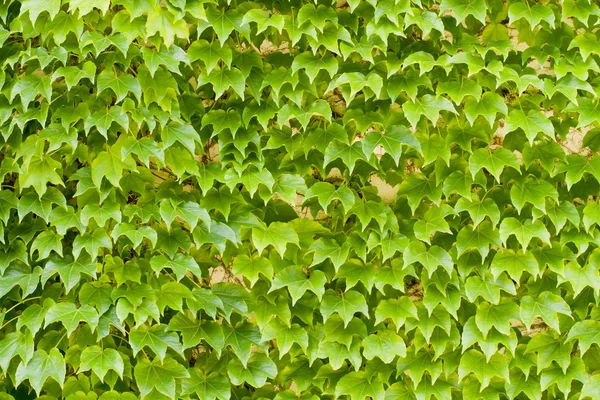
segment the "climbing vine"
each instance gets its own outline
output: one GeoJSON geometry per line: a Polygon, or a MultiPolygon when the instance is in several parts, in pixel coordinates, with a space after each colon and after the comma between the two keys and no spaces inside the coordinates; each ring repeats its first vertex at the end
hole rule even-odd
{"type": "Polygon", "coordinates": [[[337,0],[284,0],[260,2],[233,0],[1,0],[0,17],[0,399],[132,400],[137,399],[409,400],[596,399],[600,390],[600,195],[599,6],[594,0],[337,0]]]}

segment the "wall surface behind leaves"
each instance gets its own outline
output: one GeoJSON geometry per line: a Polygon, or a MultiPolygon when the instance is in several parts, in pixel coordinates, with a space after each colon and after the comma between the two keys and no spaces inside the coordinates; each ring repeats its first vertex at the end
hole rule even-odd
{"type": "Polygon", "coordinates": [[[236,1],[202,0],[0,0],[0,399],[130,400],[134,399],[413,400],[597,399],[600,388],[600,274],[600,204],[599,6],[589,0],[440,0],[236,1]]]}

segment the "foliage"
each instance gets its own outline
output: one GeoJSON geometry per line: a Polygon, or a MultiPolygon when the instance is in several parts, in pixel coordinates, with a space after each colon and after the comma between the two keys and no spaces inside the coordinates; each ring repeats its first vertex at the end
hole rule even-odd
{"type": "Polygon", "coordinates": [[[102,0],[1,0],[0,5],[0,341],[1,399],[129,400],[134,399],[418,399],[594,399],[600,388],[600,203],[599,17],[599,5],[590,0],[346,0],[332,1],[102,0]]]}

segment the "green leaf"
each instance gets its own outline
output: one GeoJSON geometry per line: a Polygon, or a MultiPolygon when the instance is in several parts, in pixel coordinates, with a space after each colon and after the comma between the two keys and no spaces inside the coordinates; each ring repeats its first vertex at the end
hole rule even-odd
{"type": "Polygon", "coordinates": [[[481,389],[488,387],[492,378],[497,377],[509,381],[509,374],[508,361],[504,355],[496,354],[490,358],[489,362],[485,360],[485,356],[477,350],[469,350],[463,354],[458,370],[458,375],[461,380],[470,373],[473,373],[481,385],[481,389]]]}
{"type": "Polygon", "coordinates": [[[506,120],[506,132],[512,132],[519,128],[523,130],[529,141],[532,146],[539,133],[544,133],[554,139],[554,127],[548,118],[540,111],[530,110],[527,115],[523,110],[515,109],[510,112],[506,120]]]}
{"type": "MultiPolygon", "coordinates": [[[[183,350],[182,346],[176,333],[167,331],[167,326],[162,324],[160,324],[151,326],[143,325],[131,330],[129,335],[131,348],[132,348],[134,356],[145,347],[149,347],[158,357],[158,359],[165,362],[165,364],[169,364],[169,359],[165,359],[168,347],[169,347],[180,354],[183,350]]],[[[156,364],[154,361],[152,364],[156,364]]]]}
{"type": "Polygon", "coordinates": [[[263,387],[268,379],[273,378],[277,375],[277,366],[268,356],[262,353],[254,353],[249,359],[247,364],[245,366],[238,360],[233,360],[229,366],[228,370],[228,374],[231,380],[234,385],[240,385],[245,382],[254,387],[263,387]]]}
{"type": "Polygon", "coordinates": [[[152,361],[146,358],[141,359],[136,365],[134,369],[134,376],[142,396],[146,396],[154,390],[170,398],[176,397],[176,386],[178,380],[189,378],[190,376],[186,369],[179,363],[170,357],[163,360],[157,358],[152,361]]]}
{"type": "Polygon", "coordinates": [[[559,332],[560,332],[558,313],[571,317],[571,311],[569,307],[562,297],[553,294],[549,292],[544,292],[535,298],[531,296],[526,296],[521,299],[521,312],[520,310],[521,319],[527,327],[530,327],[535,317],[538,316],[542,318],[547,325],[559,332]]]}
{"type": "Polygon", "coordinates": [[[290,266],[278,273],[273,280],[270,292],[278,289],[285,288],[288,290],[292,299],[292,305],[302,298],[305,293],[308,290],[315,294],[320,301],[325,293],[324,285],[327,280],[325,275],[322,271],[314,270],[307,274],[302,268],[295,266],[290,266]]]}
{"type": "Polygon", "coordinates": [[[349,291],[337,294],[329,289],[323,297],[320,308],[324,320],[327,320],[331,315],[335,313],[339,314],[344,321],[346,327],[353,317],[355,313],[359,312],[368,317],[368,309],[365,298],[363,295],[356,291],[349,291]]]}
{"type": "Polygon", "coordinates": [[[538,263],[533,254],[528,252],[525,253],[521,250],[515,251],[508,249],[503,249],[495,255],[491,265],[491,271],[496,280],[502,272],[506,272],[514,281],[519,282],[524,271],[526,271],[534,278],[540,273],[538,263]]]}
{"type": "Polygon", "coordinates": [[[79,371],[83,372],[91,369],[100,379],[103,382],[106,375],[109,370],[114,370],[122,379],[124,370],[124,363],[121,355],[117,350],[108,348],[104,349],[97,345],[86,347],[82,352],[80,358],[80,366],[79,371]]]}
{"type": "Polygon", "coordinates": [[[480,170],[484,168],[495,177],[496,181],[500,183],[500,176],[506,166],[510,167],[520,172],[520,168],[518,160],[514,153],[504,148],[499,148],[492,151],[484,149],[476,150],[471,156],[469,160],[469,169],[472,177],[475,178],[475,176],[480,170]]]}
{"type": "Polygon", "coordinates": [[[49,352],[39,349],[35,351],[31,359],[26,363],[20,363],[16,371],[15,382],[16,386],[24,380],[29,380],[32,387],[39,396],[41,392],[44,384],[48,378],[52,378],[56,382],[63,388],[66,372],[66,365],[62,355],[57,348],[52,348],[49,352]]]}
{"type": "Polygon", "coordinates": [[[358,372],[352,372],[345,375],[338,381],[335,392],[336,396],[347,395],[353,400],[363,400],[367,398],[385,398],[385,393],[383,381],[380,376],[376,376],[369,379],[363,370],[358,372]]]}
{"type": "Polygon", "coordinates": [[[260,255],[266,247],[270,245],[277,251],[282,258],[286,250],[286,244],[294,244],[299,246],[299,238],[296,232],[288,227],[285,223],[279,222],[275,222],[266,227],[253,227],[252,230],[253,243],[260,255]]]}
{"type": "Polygon", "coordinates": [[[64,325],[69,335],[78,327],[80,322],[86,322],[93,331],[98,324],[99,321],[97,311],[89,305],[84,305],[78,308],[74,303],[66,302],[61,302],[55,304],[46,311],[45,321],[46,325],[59,321],[64,325]]]}
{"type": "Polygon", "coordinates": [[[117,75],[109,70],[105,70],[98,75],[97,81],[98,93],[100,93],[107,89],[111,89],[116,96],[116,102],[118,103],[125,99],[129,92],[133,93],[137,100],[140,101],[142,90],[139,81],[131,75],[126,74],[117,75]]]}

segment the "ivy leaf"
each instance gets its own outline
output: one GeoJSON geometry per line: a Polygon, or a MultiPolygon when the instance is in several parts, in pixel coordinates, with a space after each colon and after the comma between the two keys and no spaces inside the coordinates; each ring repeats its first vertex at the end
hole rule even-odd
{"type": "Polygon", "coordinates": [[[561,368],[557,367],[547,369],[541,372],[540,383],[543,392],[551,385],[556,384],[559,390],[567,396],[568,396],[571,390],[571,386],[574,379],[580,382],[586,382],[588,378],[585,368],[585,364],[581,358],[574,358],[568,368],[566,372],[563,372],[561,368]]]}
{"type": "Polygon", "coordinates": [[[356,291],[351,290],[344,293],[337,294],[329,289],[323,297],[320,307],[324,320],[327,320],[331,315],[335,313],[339,314],[344,321],[345,328],[353,317],[355,313],[359,312],[368,317],[368,309],[365,298],[363,295],[356,291]]]}
{"type": "Polygon", "coordinates": [[[273,273],[273,268],[270,261],[267,259],[258,255],[246,256],[248,255],[240,255],[235,258],[232,266],[234,274],[238,275],[240,274],[249,278],[252,286],[259,280],[259,274],[261,274],[271,281],[273,273]]]}
{"type": "Polygon", "coordinates": [[[88,346],[81,352],[80,361],[81,362],[79,370],[81,372],[92,370],[100,379],[103,383],[105,377],[109,370],[114,370],[122,379],[124,370],[124,363],[121,355],[117,350],[109,348],[103,349],[99,346],[88,346]]]}
{"type": "Polygon", "coordinates": [[[304,52],[294,57],[291,70],[294,75],[300,69],[304,69],[311,83],[314,81],[320,71],[324,70],[328,72],[330,77],[334,77],[338,70],[338,63],[334,57],[329,54],[315,55],[310,52],[304,52]]]}
{"type": "Polygon", "coordinates": [[[440,11],[443,12],[451,9],[456,17],[457,25],[464,21],[468,15],[471,15],[483,24],[486,22],[486,6],[485,2],[481,0],[471,1],[449,0],[444,0],[440,5],[440,11]]]}
{"type": "Polygon", "coordinates": [[[458,375],[461,380],[470,373],[473,373],[481,384],[481,389],[488,387],[492,378],[495,377],[501,378],[507,381],[510,379],[509,374],[508,362],[505,356],[498,353],[492,356],[488,363],[485,359],[485,355],[476,350],[469,350],[463,354],[458,370],[458,375]]]}
{"type": "Polygon", "coordinates": [[[202,143],[198,134],[194,128],[190,125],[179,123],[173,121],[163,127],[161,135],[164,141],[164,147],[169,148],[176,142],[178,142],[188,149],[190,153],[195,154],[195,142],[202,143]]]}
{"type": "Polygon", "coordinates": [[[69,255],[62,257],[53,256],[45,265],[42,274],[41,280],[43,285],[53,274],[58,273],[65,286],[65,289],[67,293],[80,282],[82,276],[85,275],[95,278],[97,270],[97,264],[90,258],[83,257],[76,259],[69,255]]]}
{"type": "Polygon", "coordinates": [[[497,113],[504,115],[508,114],[508,108],[501,96],[495,93],[485,92],[479,101],[476,97],[468,98],[464,106],[464,113],[472,127],[479,116],[481,116],[489,123],[490,127],[494,125],[497,113]]]}
{"type": "Polygon", "coordinates": [[[63,388],[66,372],[66,365],[62,355],[57,348],[52,348],[49,352],[39,349],[35,351],[32,358],[26,363],[20,363],[16,371],[15,382],[16,386],[23,381],[28,379],[34,391],[39,395],[46,380],[51,378],[58,383],[61,388],[63,388]]]}
{"type": "Polygon", "coordinates": [[[513,282],[503,272],[495,279],[491,273],[486,273],[483,277],[475,276],[469,277],[466,282],[465,287],[467,298],[472,302],[476,300],[479,296],[493,304],[499,304],[501,296],[501,291],[511,294],[516,295],[516,289],[513,282]]]}
{"type": "Polygon", "coordinates": [[[531,6],[525,2],[515,2],[510,5],[508,12],[509,22],[512,24],[522,18],[528,21],[532,28],[536,27],[541,21],[544,21],[551,25],[554,25],[555,17],[551,8],[540,4],[536,4],[531,6]]]}
{"type": "Polygon", "coordinates": [[[558,204],[558,193],[555,187],[546,181],[535,179],[529,179],[519,183],[515,183],[511,188],[510,194],[513,204],[519,213],[527,201],[532,204],[546,214],[546,202],[545,198],[548,197],[552,198],[558,204]]]}
{"type": "Polygon", "coordinates": [[[414,241],[409,244],[404,253],[404,261],[405,265],[409,265],[418,262],[426,269],[430,278],[431,278],[437,269],[438,266],[442,266],[448,273],[450,275],[453,268],[453,262],[451,256],[442,248],[438,246],[432,246],[427,249],[425,245],[421,242],[414,241]]]}
{"type": "Polygon", "coordinates": [[[477,173],[484,168],[494,176],[497,182],[500,182],[500,176],[506,166],[510,167],[520,172],[520,168],[518,160],[514,153],[504,148],[499,148],[492,151],[484,149],[475,150],[469,160],[469,170],[474,180],[477,173]]]}
{"type": "Polygon", "coordinates": [[[369,379],[363,370],[358,372],[351,372],[343,376],[337,383],[335,392],[336,396],[347,395],[354,399],[363,400],[366,398],[385,398],[385,392],[382,378],[378,375],[369,379]]]}
{"type": "Polygon", "coordinates": [[[189,36],[189,29],[184,19],[178,19],[165,8],[155,6],[151,12],[148,12],[146,26],[146,35],[151,36],[157,32],[162,37],[167,48],[169,48],[173,43],[176,37],[187,39],[189,36]]]}
{"type": "Polygon", "coordinates": [[[325,274],[321,271],[318,270],[310,271],[310,274],[305,273],[300,267],[294,266],[290,266],[278,273],[273,280],[271,288],[269,292],[286,287],[287,288],[292,299],[292,305],[302,298],[306,291],[309,290],[317,296],[320,301],[325,293],[324,285],[327,280],[325,274]]]}
{"type": "Polygon", "coordinates": [[[376,325],[386,319],[391,319],[396,326],[397,333],[403,325],[407,318],[411,317],[417,319],[418,317],[416,308],[411,300],[407,296],[403,296],[396,299],[390,299],[382,300],[375,310],[376,321],[376,325]]]}
{"type": "Polygon", "coordinates": [[[535,298],[531,296],[526,296],[521,299],[521,312],[520,310],[521,319],[527,327],[530,327],[535,317],[538,316],[542,318],[549,326],[559,332],[560,332],[558,316],[557,314],[560,313],[571,317],[571,311],[569,307],[562,297],[553,294],[549,292],[544,292],[535,298]]]}
{"type": "Polygon", "coordinates": [[[445,111],[457,114],[456,110],[450,101],[442,97],[437,97],[427,94],[422,97],[422,99],[405,103],[403,109],[406,117],[412,126],[415,127],[423,114],[433,125],[435,127],[441,111],[445,111]]]}
{"type": "Polygon", "coordinates": [[[324,210],[326,210],[333,200],[339,200],[346,211],[350,210],[354,204],[355,200],[353,193],[345,186],[341,186],[338,188],[331,184],[326,182],[317,182],[307,190],[305,198],[317,197],[319,203],[324,210]]]}
{"type": "Polygon", "coordinates": [[[457,251],[459,256],[470,249],[476,249],[481,255],[484,260],[487,256],[490,249],[490,245],[500,246],[501,244],[500,240],[502,236],[502,224],[501,227],[501,231],[496,230],[490,222],[484,221],[475,228],[471,228],[471,226],[465,226],[459,233],[456,241],[457,251]]]}
{"type": "MultiPolygon", "coordinates": [[[[170,358],[165,359],[168,346],[169,347],[179,353],[183,352],[182,344],[180,343],[178,335],[176,333],[167,331],[167,326],[162,324],[160,324],[151,326],[143,325],[131,330],[129,336],[130,343],[134,356],[145,347],[149,347],[158,357],[161,363],[164,361],[168,366],[170,358]]],[[[157,359],[153,361],[152,365],[156,364],[157,359]]]]}
{"type": "Polygon", "coordinates": [[[363,344],[364,350],[363,355],[368,361],[378,356],[384,363],[388,364],[392,362],[396,356],[406,357],[406,347],[404,342],[400,336],[390,330],[386,330],[376,334],[372,334],[363,340],[363,344]]]}
{"type": "Polygon", "coordinates": [[[364,153],[362,144],[358,142],[351,144],[342,143],[336,140],[331,143],[327,148],[325,152],[324,166],[326,166],[337,159],[341,159],[348,168],[349,173],[352,174],[353,171],[358,160],[368,161],[364,153]]]}
{"type": "Polygon", "coordinates": [[[183,349],[191,348],[199,345],[203,339],[220,354],[225,345],[225,340],[221,325],[211,321],[201,321],[190,318],[187,314],[179,313],[171,319],[168,325],[169,330],[173,331],[178,331],[182,333],[183,341],[183,349]]]}
{"type": "Polygon", "coordinates": [[[507,132],[511,132],[519,128],[524,131],[529,141],[532,146],[539,133],[544,133],[553,139],[554,135],[554,127],[548,118],[540,111],[530,110],[527,115],[523,110],[515,109],[508,114],[505,127],[507,132]]]}
{"type": "Polygon", "coordinates": [[[111,89],[117,97],[116,102],[119,103],[127,96],[129,92],[133,93],[137,100],[140,101],[142,90],[139,81],[131,75],[126,74],[117,75],[109,70],[105,70],[97,76],[97,81],[98,93],[100,93],[107,89],[111,89]]]}
{"type": "Polygon", "coordinates": [[[524,271],[528,272],[531,276],[535,277],[540,273],[538,263],[533,254],[529,252],[524,253],[522,250],[515,251],[510,249],[503,249],[495,255],[491,265],[491,272],[496,280],[503,272],[507,272],[508,274],[514,281],[519,282],[524,271]]]}
{"type": "Polygon", "coordinates": [[[136,365],[134,369],[134,376],[142,396],[146,396],[154,390],[170,398],[176,397],[176,380],[189,378],[189,374],[185,368],[179,363],[170,357],[163,360],[157,358],[152,361],[146,358],[141,359],[136,365]]]}
{"type": "Polygon", "coordinates": [[[277,251],[280,256],[283,256],[286,250],[286,245],[291,243],[299,247],[299,238],[296,232],[288,227],[285,223],[279,222],[275,222],[267,227],[252,227],[252,233],[254,245],[260,255],[266,247],[270,245],[277,251]]]}
{"type": "Polygon", "coordinates": [[[501,224],[499,230],[500,239],[506,244],[507,240],[511,235],[515,236],[517,240],[521,245],[523,249],[526,249],[533,238],[536,237],[542,241],[550,245],[550,235],[543,223],[539,221],[525,220],[523,223],[515,218],[511,217],[504,219],[501,224]]]}
{"type": "Polygon", "coordinates": [[[12,102],[18,94],[24,107],[26,110],[30,102],[40,95],[44,96],[49,102],[52,97],[51,77],[44,74],[43,71],[35,72],[25,76],[16,82],[11,91],[9,100],[12,102]]]}
{"type": "MultiPolygon", "coordinates": [[[[0,341],[0,367],[5,371],[7,371],[10,363],[13,358],[18,355],[20,358],[23,364],[27,364],[34,355],[34,343],[33,334],[37,333],[33,330],[17,331],[9,333],[0,341]]],[[[21,316],[21,320],[28,318],[25,311],[21,316]]],[[[28,310],[32,309],[30,306],[28,310]]],[[[32,325],[27,324],[28,327],[32,325]]]]}
{"type": "Polygon", "coordinates": [[[108,249],[112,249],[112,242],[105,229],[101,228],[98,228],[93,231],[77,237],[73,243],[73,254],[75,258],[78,258],[84,248],[89,256],[95,257],[98,255],[98,251],[102,248],[108,249]]]}
{"type": "Polygon", "coordinates": [[[197,367],[187,370],[191,377],[182,379],[182,395],[196,393],[201,400],[212,400],[216,399],[223,400],[228,400],[230,397],[230,384],[224,376],[217,373],[209,373],[208,375],[200,368],[197,367]]]}
{"type": "Polygon", "coordinates": [[[67,334],[71,334],[79,325],[80,322],[86,322],[93,331],[98,324],[99,318],[96,310],[89,305],[84,305],[78,308],[74,303],[66,302],[55,303],[51,308],[48,308],[45,318],[46,325],[59,321],[63,324],[67,331],[67,334]]]}
{"type": "Polygon", "coordinates": [[[240,385],[245,382],[257,388],[264,386],[268,378],[274,379],[277,374],[277,366],[268,356],[262,353],[253,353],[245,366],[238,360],[233,360],[229,366],[228,370],[228,374],[233,384],[240,385]]]}

